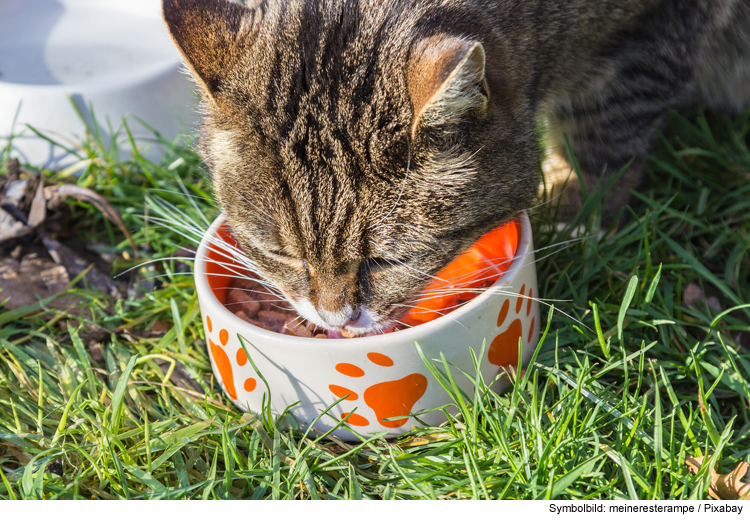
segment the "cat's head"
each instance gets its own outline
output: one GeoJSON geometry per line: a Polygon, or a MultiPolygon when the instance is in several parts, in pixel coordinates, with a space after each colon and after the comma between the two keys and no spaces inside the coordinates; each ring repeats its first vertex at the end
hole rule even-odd
{"type": "Polygon", "coordinates": [[[532,199],[539,171],[533,118],[529,103],[513,88],[514,77],[504,70],[502,57],[491,55],[475,36],[483,22],[457,16],[447,25],[432,10],[401,0],[295,0],[262,2],[251,8],[220,0],[164,0],[164,15],[168,28],[202,92],[204,117],[200,149],[210,168],[215,194],[238,241],[266,279],[273,283],[308,320],[329,329],[347,328],[354,333],[381,331],[402,315],[431,278],[483,234],[517,215],[532,199]]]}

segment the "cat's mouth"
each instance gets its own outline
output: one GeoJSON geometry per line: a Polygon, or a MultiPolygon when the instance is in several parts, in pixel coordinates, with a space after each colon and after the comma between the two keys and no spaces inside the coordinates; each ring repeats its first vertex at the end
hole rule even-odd
{"type": "Polygon", "coordinates": [[[342,330],[344,337],[364,337],[384,334],[389,333],[395,330],[402,329],[406,326],[401,320],[410,309],[406,307],[396,307],[386,315],[375,318],[374,313],[367,310],[362,310],[368,313],[369,318],[366,325],[358,321],[360,324],[344,326],[342,330]]]}
{"type": "Polygon", "coordinates": [[[343,337],[347,338],[356,337],[364,337],[378,335],[391,331],[397,323],[395,320],[393,320],[384,324],[376,321],[368,321],[366,325],[358,321],[358,324],[344,325],[331,325],[326,323],[318,318],[318,320],[310,321],[327,330],[328,336],[334,338],[343,337]]]}
{"type": "Polygon", "coordinates": [[[398,316],[403,310],[397,309],[385,316],[379,315],[374,311],[365,306],[358,308],[356,317],[352,318],[350,314],[321,314],[308,299],[301,299],[296,301],[290,300],[293,307],[304,319],[326,330],[329,337],[363,337],[382,334],[391,331],[397,323],[398,316]]]}

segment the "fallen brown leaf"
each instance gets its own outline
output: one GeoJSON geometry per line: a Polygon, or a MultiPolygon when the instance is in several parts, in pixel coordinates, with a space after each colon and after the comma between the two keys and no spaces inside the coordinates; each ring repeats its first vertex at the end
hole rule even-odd
{"type": "Polygon", "coordinates": [[[65,184],[57,186],[51,186],[44,189],[49,208],[53,209],[59,205],[64,200],[70,197],[80,201],[90,203],[100,210],[105,217],[115,224],[121,230],[128,240],[133,248],[135,256],[138,259],[138,251],[137,246],[131,235],[127,229],[118,210],[111,205],[106,198],[95,192],[89,189],[70,184],[65,184]]]}
{"type": "Polygon", "coordinates": [[[10,454],[18,460],[21,464],[25,465],[29,463],[33,459],[33,455],[23,452],[19,450],[12,446],[6,444],[6,448],[10,454]]]}
{"type": "Polygon", "coordinates": [[[693,308],[698,300],[704,299],[704,293],[698,284],[694,283],[690,283],[685,288],[682,295],[682,305],[689,308],[693,308]]]}
{"type": "MultiPolygon", "coordinates": [[[[205,392],[198,382],[196,381],[182,363],[174,359],[175,363],[175,367],[171,375],[170,380],[171,382],[180,387],[191,390],[202,395],[205,392]]],[[[172,364],[169,362],[158,358],[154,360],[165,374],[168,372],[172,364]]]]}
{"type": "Polygon", "coordinates": [[[455,439],[454,435],[447,433],[436,433],[432,434],[428,434],[417,437],[411,438],[399,444],[402,447],[417,447],[443,441],[449,441],[455,439]]]}
{"type": "MultiPolygon", "coordinates": [[[[720,500],[750,500],[750,476],[749,465],[741,461],[733,471],[727,474],[719,474],[713,468],[711,471],[711,483],[709,487],[709,495],[714,498],[720,500]]],[[[686,458],[685,463],[693,474],[698,474],[704,461],[704,457],[686,458]]]]}
{"type": "Polygon", "coordinates": [[[166,322],[162,320],[157,320],[152,326],[150,332],[154,335],[160,336],[166,334],[170,330],[171,326],[166,322]]]}
{"type": "Polygon", "coordinates": [[[10,181],[14,181],[19,179],[21,173],[19,160],[16,158],[12,158],[7,161],[7,171],[2,175],[6,180],[10,181]]]}
{"type": "Polygon", "coordinates": [[[44,234],[40,232],[42,242],[55,263],[63,266],[70,276],[77,276],[88,269],[85,279],[93,288],[100,292],[109,294],[113,298],[117,299],[122,297],[117,284],[106,275],[97,270],[91,263],[79,256],[66,246],[44,234]]]}
{"type": "Polygon", "coordinates": [[[713,296],[706,298],[705,293],[697,283],[689,283],[682,292],[682,305],[687,308],[695,308],[698,303],[701,303],[715,311],[722,311],[722,306],[718,298],[713,296]]]}
{"type": "MultiPolygon", "coordinates": [[[[61,292],[65,289],[70,279],[65,267],[56,264],[50,259],[35,254],[25,255],[21,262],[11,258],[0,258],[0,302],[7,299],[7,303],[2,306],[8,309],[14,309],[33,304],[40,299],[44,299],[61,292]]],[[[59,309],[67,309],[71,303],[77,303],[69,298],[60,298],[51,302],[51,307],[59,309]]]]}
{"type": "Polygon", "coordinates": [[[42,175],[38,180],[33,198],[31,201],[27,223],[30,228],[35,228],[41,225],[46,218],[47,203],[46,201],[44,187],[44,178],[42,175]]]}

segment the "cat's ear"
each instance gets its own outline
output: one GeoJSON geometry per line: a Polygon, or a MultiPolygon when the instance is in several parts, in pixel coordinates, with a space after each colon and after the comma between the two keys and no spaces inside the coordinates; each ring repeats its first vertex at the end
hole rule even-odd
{"type": "Polygon", "coordinates": [[[488,91],[485,75],[485,50],[479,42],[450,37],[444,38],[433,37],[417,44],[414,48],[408,71],[408,85],[414,112],[412,136],[420,126],[439,126],[455,124],[468,115],[473,114],[478,115],[486,111],[488,100],[488,91]]]}
{"type": "Polygon", "coordinates": [[[241,57],[243,47],[257,30],[261,10],[252,10],[226,0],[163,0],[162,5],[163,16],[171,36],[193,74],[207,94],[215,100],[221,91],[223,82],[235,68],[241,57]]]}

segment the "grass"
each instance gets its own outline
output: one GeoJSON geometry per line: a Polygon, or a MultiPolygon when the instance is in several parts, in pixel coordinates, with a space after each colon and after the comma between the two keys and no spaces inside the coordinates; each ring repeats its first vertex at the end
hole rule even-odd
{"type": "MultiPolygon", "coordinates": [[[[143,268],[137,275],[145,291],[116,301],[87,287],[85,277],[69,289],[84,310],[0,311],[0,498],[247,498],[396,499],[419,498],[608,499],[707,498],[708,470],[692,476],[683,460],[703,454],[720,473],[750,459],[750,196],[750,113],[734,120],[699,113],[673,117],[655,147],[643,187],[633,196],[627,222],[597,239],[597,198],[592,195],[583,210],[583,240],[551,247],[572,237],[569,231],[557,232],[547,207],[532,210],[536,247],[542,248],[538,270],[541,294],[570,316],[553,313],[533,363],[506,394],[498,396],[479,383],[476,399],[458,393],[442,427],[420,429],[391,442],[378,438],[359,444],[344,444],[331,438],[311,439],[291,428],[287,416],[276,420],[239,413],[225,398],[210,370],[192,279],[182,263],[165,260],[143,268]],[[715,301],[686,307],[681,298],[691,282],[715,301]],[[91,339],[92,328],[105,330],[99,344],[91,339]]],[[[170,256],[185,241],[172,232],[157,228],[143,215],[145,195],[160,196],[191,215],[196,208],[180,189],[180,180],[209,219],[217,214],[199,161],[191,151],[175,147],[160,166],[139,158],[121,163],[89,136],[82,155],[82,174],[46,173],[50,182],[74,182],[102,193],[121,211],[146,261],[170,256]]],[[[121,234],[92,207],[71,203],[72,245],[94,241],[114,256],[114,270],[122,271],[137,263],[121,234]]]]}

